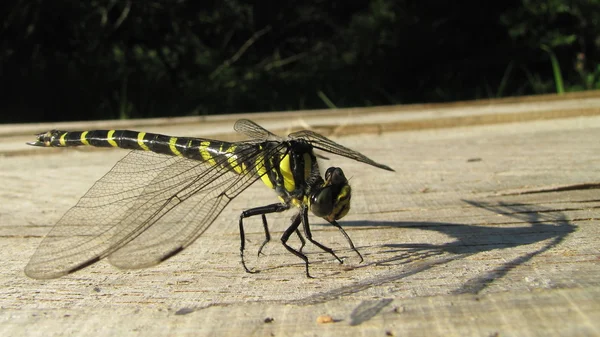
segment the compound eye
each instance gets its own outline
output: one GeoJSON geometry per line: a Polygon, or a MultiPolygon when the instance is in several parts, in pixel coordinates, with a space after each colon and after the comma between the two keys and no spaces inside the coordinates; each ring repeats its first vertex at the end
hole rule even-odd
{"type": "Polygon", "coordinates": [[[336,168],[334,167],[330,167],[326,170],[325,175],[325,179],[326,181],[329,180],[333,172],[336,168]]]}
{"type": "Polygon", "coordinates": [[[344,184],[348,181],[347,180],[341,168],[335,167],[331,167],[326,170],[325,174],[325,178],[326,182],[330,185],[340,185],[344,184]]]}
{"type": "Polygon", "coordinates": [[[332,212],[333,208],[333,196],[332,191],[330,187],[326,187],[317,191],[312,195],[311,200],[310,208],[313,213],[318,216],[322,217],[326,217],[332,212]]]}
{"type": "Polygon", "coordinates": [[[337,168],[331,172],[331,184],[336,185],[346,184],[347,180],[342,170],[338,168],[337,168]]]}

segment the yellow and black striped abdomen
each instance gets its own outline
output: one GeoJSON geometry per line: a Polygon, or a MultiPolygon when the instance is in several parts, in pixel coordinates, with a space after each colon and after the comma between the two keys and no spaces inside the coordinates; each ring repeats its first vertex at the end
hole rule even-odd
{"type": "Polygon", "coordinates": [[[247,151],[249,145],[242,146],[231,143],[206,139],[182,137],[173,137],[165,135],[125,130],[99,130],[66,132],[68,131],[53,130],[48,132],[37,135],[37,141],[27,144],[37,146],[54,147],[88,146],[101,147],[112,147],[125,149],[146,151],[175,156],[183,157],[208,163],[213,166],[218,165],[240,174],[244,173],[247,167],[254,167],[255,163],[247,163],[237,160],[243,157],[243,151],[247,151]]]}
{"type": "Polygon", "coordinates": [[[319,174],[319,168],[311,146],[297,141],[287,142],[272,142],[250,143],[244,142],[232,143],[201,138],[175,137],[159,134],[122,130],[61,131],[55,130],[37,135],[37,141],[29,144],[37,146],[50,147],[92,146],[97,147],[111,147],[152,152],[168,155],[182,157],[207,163],[212,166],[218,166],[239,174],[255,174],[261,177],[262,182],[268,187],[275,190],[282,196],[302,197],[308,181],[313,174],[319,174]],[[287,148],[281,153],[276,147],[287,148]]]}

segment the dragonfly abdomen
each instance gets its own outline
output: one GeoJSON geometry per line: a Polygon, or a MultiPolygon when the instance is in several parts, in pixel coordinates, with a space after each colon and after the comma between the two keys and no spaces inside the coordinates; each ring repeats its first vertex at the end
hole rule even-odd
{"type": "Polygon", "coordinates": [[[68,131],[53,130],[37,135],[37,142],[27,143],[30,145],[46,147],[68,147],[79,146],[112,147],[125,149],[146,151],[174,156],[178,156],[200,161],[207,162],[213,166],[218,165],[242,175],[246,167],[237,161],[241,149],[233,143],[199,138],[175,137],[152,133],[140,132],[128,130],[102,130],[80,131],[68,131]]]}

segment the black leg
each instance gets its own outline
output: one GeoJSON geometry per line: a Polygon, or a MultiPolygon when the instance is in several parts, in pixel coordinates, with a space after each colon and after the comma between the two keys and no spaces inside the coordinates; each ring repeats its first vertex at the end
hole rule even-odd
{"type": "Polygon", "coordinates": [[[307,256],[301,252],[294,249],[287,244],[287,242],[292,234],[292,233],[296,232],[298,234],[298,227],[302,221],[302,211],[297,214],[297,216],[293,218],[292,223],[286,230],[282,236],[281,241],[284,247],[290,252],[300,258],[305,262],[306,271],[306,275],[309,279],[313,277],[309,274],[309,262],[307,256]]]}
{"type": "Polygon", "coordinates": [[[307,207],[303,207],[302,210],[302,221],[304,230],[306,237],[310,242],[314,244],[320,248],[324,251],[329,253],[333,256],[342,264],[343,262],[334,252],[331,248],[325,246],[314,240],[311,233],[308,218],[308,214],[307,207]]]}
{"type": "Polygon", "coordinates": [[[241,262],[246,272],[251,273],[256,272],[248,269],[245,263],[244,258],[245,240],[245,236],[243,224],[243,219],[249,217],[257,215],[261,215],[263,220],[263,226],[265,227],[266,231],[267,238],[263,245],[270,239],[270,234],[268,234],[267,224],[265,214],[280,212],[289,209],[289,205],[277,203],[279,204],[274,204],[258,207],[243,211],[240,216],[239,223],[240,237],[241,243],[240,250],[241,262]]]}
{"type": "Polygon", "coordinates": [[[360,262],[361,264],[364,260],[362,256],[358,250],[355,247],[352,241],[343,228],[335,221],[331,221],[330,223],[335,227],[339,229],[339,230],[345,237],[352,250],[356,252],[356,254],[361,258],[360,262]]]}
{"type": "MultiPolygon", "coordinates": [[[[258,256],[262,255],[262,251],[265,246],[271,239],[270,233],[268,227],[266,218],[264,214],[262,216],[263,224],[265,232],[265,239],[261,245],[258,251],[258,256]]],[[[305,239],[304,238],[300,233],[300,232],[297,228],[295,232],[296,233],[298,237],[301,242],[301,245],[298,251],[301,252],[304,247],[306,243],[305,239]]]]}
{"type": "Polygon", "coordinates": [[[269,231],[267,222],[265,214],[260,215],[262,216],[263,225],[265,233],[265,239],[261,245],[258,251],[258,254],[256,255],[260,256],[264,247],[271,239],[270,233],[269,231]]]}
{"type": "Polygon", "coordinates": [[[301,253],[306,243],[305,239],[303,237],[298,229],[296,229],[295,233],[296,233],[301,242],[301,245],[298,251],[301,253]]]}

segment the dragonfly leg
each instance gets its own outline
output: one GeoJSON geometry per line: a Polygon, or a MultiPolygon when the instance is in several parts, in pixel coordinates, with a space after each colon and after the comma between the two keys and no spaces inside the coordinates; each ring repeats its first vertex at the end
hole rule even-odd
{"type": "MultiPolygon", "coordinates": [[[[271,236],[269,231],[267,222],[266,217],[263,213],[262,215],[263,225],[265,233],[265,239],[261,245],[258,251],[258,256],[262,255],[262,250],[271,239],[271,236]]],[[[301,247],[297,250],[301,253],[306,243],[305,239],[304,238],[301,234],[298,228],[297,230],[296,228],[295,232],[299,239],[301,243],[301,247]]]]}
{"type": "Polygon", "coordinates": [[[339,229],[339,231],[343,234],[352,250],[356,252],[356,253],[360,258],[360,262],[361,264],[364,260],[363,257],[360,253],[355,247],[351,239],[347,234],[343,228],[335,221],[331,221],[330,223],[335,227],[339,229]]]}
{"type": "Polygon", "coordinates": [[[308,240],[309,241],[314,244],[320,248],[324,251],[330,254],[336,258],[340,264],[343,264],[343,260],[340,259],[334,252],[331,248],[327,247],[313,239],[312,236],[312,232],[311,234],[308,218],[308,212],[306,207],[303,207],[302,216],[302,221],[305,234],[305,235],[308,240]]]}
{"type": "MultiPolygon", "coordinates": [[[[298,231],[298,227],[302,221],[302,211],[296,215],[292,220],[292,224],[288,227],[282,236],[281,241],[284,247],[290,252],[300,258],[305,262],[306,274],[307,278],[313,278],[309,273],[309,261],[306,255],[300,251],[294,249],[287,244],[287,242],[293,233],[297,233],[301,239],[300,233],[298,231]]],[[[300,250],[305,246],[303,244],[300,250]]],[[[300,240],[304,243],[303,239],[300,240]]]]}
{"type": "Polygon", "coordinates": [[[267,222],[265,214],[261,214],[264,229],[265,233],[265,239],[261,245],[258,251],[257,255],[260,256],[264,247],[271,239],[270,233],[269,231],[267,222]]]}
{"type": "Polygon", "coordinates": [[[263,222],[263,227],[265,228],[265,232],[266,238],[259,250],[259,254],[263,247],[270,239],[270,235],[268,231],[266,218],[265,215],[270,213],[281,212],[289,209],[289,205],[278,203],[264,206],[258,207],[243,211],[240,216],[239,222],[240,238],[241,242],[240,251],[241,262],[246,272],[250,273],[254,273],[257,271],[253,271],[246,267],[244,258],[245,240],[245,234],[243,224],[243,219],[246,218],[257,215],[261,215],[263,222]]]}
{"type": "Polygon", "coordinates": [[[305,239],[304,238],[301,234],[299,230],[297,228],[295,232],[296,233],[301,242],[301,245],[298,251],[301,253],[306,243],[305,239]]]}

